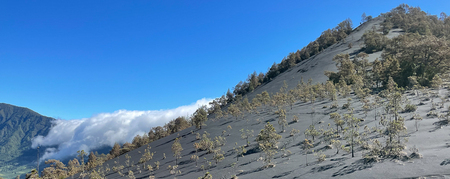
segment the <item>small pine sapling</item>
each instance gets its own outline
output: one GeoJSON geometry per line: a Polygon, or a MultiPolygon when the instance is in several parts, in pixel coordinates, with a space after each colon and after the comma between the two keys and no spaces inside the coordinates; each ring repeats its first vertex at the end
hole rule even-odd
{"type": "Polygon", "coordinates": [[[308,165],[307,156],[309,149],[310,149],[314,146],[313,145],[310,140],[306,139],[305,139],[302,145],[302,149],[305,151],[306,165],[308,165]]]}
{"type": "Polygon", "coordinates": [[[174,156],[176,160],[175,161],[175,165],[179,164],[177,162],[177,161],[180,157],[181,159],[181,152],[183,149],[179,141],[179,138],[176,138],[172,146],[172,152],[174,153],[173,156],[174,156]]]}
{"type": "Polygon", "coordinates": [[[300,131],[297,129],[293,128],[290,132],[290,136],[294,137],[293,138],[293,141],[295,141],[295,135],[299,133],[300,131]]]}
{"type": "Polygon", "coordinates": [[[235,147],[234,148],[234,149],[237,155],[237,161],[239,161],[239,157],[244,157],[244,155],[245,155],[247,151],[244,145],[241,146],[235,147]]]}
{"type": "Polygon", "coordinates": [[[294,114],[292,121],[294,122],[298,122],[299,120],[299,118],[295,115],[294,114]]]}
{"type": "Polygon", "coordinates": [[[253,137],[254,130],[252,130],[246,129],[244,132],[244,129],[242,129],[240,130],[241,134],[241,138],[246,140],[246,146],[249,146],[250,143],[248,139],[251,137],[253,137]]]}
{"type": "Polygon", "coordinates": [[[415,126],[417,132],[420,125],[419,123],[422,119],[422,118],[419,114],[415,113],[413,117],[413,118],[415,122],[415,126]]]}
{"type": "Polygon", "coordinates": [[[213,159],[215,160],[217,166],[218,162],[219,162],[223,160],[224,160],[224,155],[222,154],[224,154],[219,147],[218,149],[214,151],[213,159]]]}
{"type": "Polygon", "coordinates": [[[326,155],[321,152],[323,151],[318,151],[320,152],[316,152],[315,151],[314,156],[317,158],[318,162],[324,162],[326,159],[326,155]]]}
{"type": "Polygon", "coordinates": [[[333,140],[335,139],[331,140],[331,142],[332,146],[336,148],[336,154],[339,154],[339,151],[341,147],[341,143],[340,140],[333,140]]]}
{"type": "Polygon", "coordinates": [[[136,179],[132,170],[129,170],[128,173],[128,177],[126,178],[131,179],[136,179]]]}
{"type": "Polygon", "coordinates": [[[198,165],[198,161],[199,157],[196,155],[191,155],[190,159],[192,160],[190,161],[195,161],[196,163],[196,168],[198,165]]]}
{"type": "Polygon", "coordinates": [[[285,132],[285,128],[287,125],[288,124],[286,118],[286,111],[283,109],[279,109],[278,112],[278,123],[280,126],[282,130],[282,132],[285,132]]]}
{"type": "Polygon", "coordinates": [[[311,136],[313,141],[315,140],[315,137],[319,136],[321,133],[317,130],[316,129],[314,125],[310,125],[308,129],[306,129],[305,134],[305,136],[311,136]]]}

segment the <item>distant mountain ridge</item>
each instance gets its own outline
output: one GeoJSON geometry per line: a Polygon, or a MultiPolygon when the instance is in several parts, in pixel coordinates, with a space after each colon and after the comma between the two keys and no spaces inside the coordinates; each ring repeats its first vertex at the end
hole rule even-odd
{"type": "Polygon", "coordinates": [[[31,147],[33,137],[40,135],[47,135],[52,125],[52,123],[55,119],[41,115],[36,112],[24,107],[20,107],[4,103],[0,103],[0,163],[11,162],[17,163],[34,161],[37,153],[31,147]]]}

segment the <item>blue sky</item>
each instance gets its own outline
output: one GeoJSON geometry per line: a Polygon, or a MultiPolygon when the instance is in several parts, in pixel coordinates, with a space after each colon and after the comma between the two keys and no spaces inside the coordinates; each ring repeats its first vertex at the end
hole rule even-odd
{"type": "Polygon", "coordinates": [[[402,3],[420,7],[431,14],[438,14],[450,7],[450,1],[338,1],[332,0],[316,2],[312,1],[174,1],[167,0],[161,1],[35,1],[2,1],[0,8],[0,102],[27,107],[46,116],[65,119],[77,119],[90,117],[95,114],[113,112],[120,109],[133,110],[149,110],[172,109],[179,106],[191,104],[200,99],[219,97],[254,71],[265,73],[273,62],[278,62],[289,53],[301,48],[317,38],[321,32],[336,25],[347,18],[352,19],[355,27],[359,24],[363,12],[374,17],[386,12],[402,3]]]}

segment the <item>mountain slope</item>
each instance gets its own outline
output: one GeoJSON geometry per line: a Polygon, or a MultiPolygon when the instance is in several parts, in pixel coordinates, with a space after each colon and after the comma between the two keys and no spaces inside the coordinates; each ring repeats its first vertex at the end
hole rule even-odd
{"type": "MultiPolygon", "coordinates": [[[[54,119],[49,117],[43,116],[27,108],[15,106],[10,104],[0,103],[0,166],[4,167],[9,163],[13,163],[28,164],[36,160],[36,150],[31,148],[31,142],[32,138],[38,135],[47,135],[54,119]]],[[[0,171],[4,175],[7,171],[0,171]]]]}
{"type": "MultiPolygon", "coordinates": [[[[326,145],[325,136],[319,136],[314,139],[312,150],[306,151],[302,149],[302,140],[312,138],[304,133],[312,123],[316,129],[328,130],[336,127],[330,118],[330,114],[335,112],[341,115],[352,113],[361,123],[359,131],[364,140],[375,139],[383,143],[387,141],[386,137],[380,129],[384,126],[380,124],[381,107],[364,111],[362,100],[352,94],[350,98],[349,107],[355,109],[350,111],[341,107],[347,102],[347,98],[340,96],[337,101],[337,108],[331,108],[334,102],[328,99],[318,99],[315,103],[296,101],[292,107],[285,107],[288,124],[285,132],[281,132],[281,127],[277,124],[278,116],[275,112],[278,108],[268,105],[257,108],[257,112],[245,113],[237,119],[230,115],[214,121],[214,114],[209,116],[205,126],[199,130],[192,127],[158,140],[106,162],[95,171],[104,174],[106,178],[148,178],[153,176],[157,178],[195,178],[203,176],[206,172],[210,172],[214,178],[230,178],[235,175],[240,178],[368,178],[418,178],[425,177],[448,178],[448,165],[450,160],[448,156],[448,128],[444,128],[443,121],[436,116],[426,115],[431,109],[436,108],[436,103],[441,103],[443,107],[450,105],[450,101],[438,97],[448,95],[449,88],[425,91],[419,96],[408,90],[404,96],[414,105],[418,107],[416,113],[424,118],[422,122],[412,121],[413,112],[402,112],[398,114],[405,119],[406,132],[401,138],[410,138],[403,153],[408,154],[418,151],[424,156],[410,159],[388,158],[382,158],[379,163],[373,162],[364,162],[363,156],[367,151],[357,146],[354,158],[346,151],[337,152],[336,148],[329,149],[326,145]],[[273,168],[265,168],[262,159],[263,153],[258,148],[255,137],[267,122],[271,123],[282,137],[278,144],[279,148],[272,161],[276,166],[273,168]],[[226,137],[226,144],[220,147],[225,159],[217,163],[214,159],[214,154],[203,151],[196,152],[193,146],[202,140],[197,139],[196,134],[208,134],[212,140],[217,136],[226,137]],[[234,149],[247,143],[241,136],[241,129],[246,130],[253,130],[254,136],[249,138],[249,146],[245,147],[247,151],[244,157],[238,157],[234,149]],[[183,148],[180,159],[176,160],[172,154],[172,145],[176,138],[180,138],[180,143],[183,148]],[[149,149],[153,154],[151,160],[145,163],[138,162],[149,149]],[[313,153],[325,155],[325,161],[319,162],[313,153]],[[295,128],[301,131],[294,138],[288,132],[295,128]],[[198,154],[198,165],[190,157],[198,154]],[[300,118],[298,122],[291,121],[295,115],[300,118]],[[147,169],[148,164],[152,166],[152,170],[147,169]],[[416,127],[419,122],[421,127],[416,127]],[[174,164],[177,168],[173,169],[174,164]]],[[[323,71],[336,71],[337,69],[332,59],[336,54],[347,53],[352,57],[362,50],[363,42],[361,38],[363,33],[374,28],[379,30],[382,18],[378,17],[358,27],[342,42],[335,44],[318,54],[298,64],[293,68],[279,75],[270,82],[258,87],[255,91],[247,94],[249,100],[263,91],[274,93],[278,92],[285,80],[289,89],[295,88],[302,76],[305,81],[311,78],[314,83],[324,83],[327,79],[323,71]],[[351,48],[346,44],[353,43],[351,48]]],[[[380,58],[381,52],[369,54],[369,61],[380,58]]],[[[391,30],[387,37],[391,38],[400,34],[401,30],[391,30]]],[[[347,146],[350,142],[343,137],[338,137],[343,146],[347,146]]],[[[439,115],[449,112],[444,108],[435,109],[439,115]]],[[[386,120],[392,120],[391,114],[384,114],[386,120]]],[[[373,103],[373,96],[368,98],[373,103]]]]}
{"type": "MultiPolygon", "coordinates": [[[[314,165],[305,166],[305,157],[300,147],[301,141],[306,137],[302,134],[311,123],[317,124],[321,124],[325,128],[327,123],[332,123],[329,119],[330,109],[321,109],[323,105],[331,105],[332,101],[318,101],[316,105],[316,111],[313,117],[311,110],[312,104],[297,101],[292,109],[286,108],[289,125],[284,133],[278,133],[283,136],[279,144],[280,148],[285,148],[293,153],[287,157],[283,157],[281,151],[274,157],[275,168],[262,169],[263,164],[260,158],[263,154],[258,148],[254,138],[267,122],[272,123],[277,131],[281,130],[276,122],[277,117],[272,106],[264,106],[260,108],[258,113],[246,113],[237,120],[231,115],[212,122],[214,115],[210,115],[205,127],[199,130],[192,127],[158,140],[106,162],[100,168],[104,170],[109,169],[105,174],[107,178],[122,178],[132,171],[135,178],[147,178],[152,175],[158,178],[198,178],[208,171],[216,178],[229,178],[233,175],[238,175],[239,178],[293,178],[298,175],[302,178],[326,178],[336,174],[341,174],[337,167],[351,166],[355,160],[346,155],[333,155],[336,150],[329,150],[325,153],[329,157],[328,161],[338,161],[338,164],[327,167],[334,170],[328,170],[326,166],[322,169],[318,168],[314,165]],[[201,141],[196,139],[195,133],[203,134],[207,132],[212,139],[217,136],[223,136],[225,130],[226,144],[221,146],[225,159],[217,164],[213,159],[213,154],[209,154],[205,151],[198,152],[199,159],[197,164],[189,158],[196,153],[193,144],[201,141]],[[182,174],[171,174],[169,166],[176,166],[171,147],[176,138],[180,138],[181,145],[184,149],[181,153],[182,158],[178,160],[178,169],[182,174]],[[241,138],[241,129],[254,131],[254,136],[249,139],[250,144],[244,157],[238,160],[234,147],[245,145],[246,141],[241,138]],[[148,148],[154,153],[153,159],[145,164],[151,164],[155,168],[155,161],[160,163],[159,169],[152,172],[147,170],[139,161],[148,148]],[[295,139],[289,135],[289,131],[294,128],[302,131],[295,139]],[[299,117],[300,121],[296,123],[290,122],[294,115],[299,117]],[[112,167],[119,168],[123,166],[121,173],[114,172],[112,167]],[[317,174],[317,170],[328,171],[317,174]]],[[[329,47],[320,53],[298,64],[293,68],[279,75],[271,81],[257,88],[246,96],[251,100],[255,95],[265,91],[272,93],[278,92],[285,80],[289,89],[295,88],[302,76],[305,81],[311,78],[314,83],[324,83],[328,78],[324,75],[324,71],[336,71],[337,69],[332,59],[336,54],[347,53],[354,55],[361,49],[362,41],[361,36],[367,31],[380,24],[384,19],[376,18],[355,29],[345,40],[329,47]],[[347,43],[352,43],[353,47],[349,48],[347,43]]],[[[373,53],[369,58],[378,58],[381,53],[373,53]]],[[[347,99],[339,99],[340,106],[345,103],[347,99]]],[[[315,143],[319,149],[325,147],[319,143],[315,143]]],[[[313,160],[310,153],[308,161],[313,160]]],[[[316,165],[316,162],[309,162],[316,165]]]]}
{"type": "MultiPolygon", "coordinates": [[[[382,21],[383,23],[383,18],[377,17],[368,22],[365,23],[354,29],[352,33],[347,36],[344,41],[332,45],[320,53],[311,57],[306,60],[301,62],[294,67],[279,75],[269,83],[268,83],[256,88],[253,93],[248,93],[249,102],[255,95],[266,91],[274,94],[279,91],[280,87],[283,86],[285,80],[289,89],[295,88],[303,76],[305,82],[312,78],[313,83],[323,83],[327,81],[328,77],[324,75],[324,71],[337,71],[336,63],[332,60],[335,55],[347,53],[351,55],[350,58],[353,58],[359,51],[364,44],[362,36],[365,32],[375,27],[379,26],[382,21]],[[352,43],[352,48],[347,47],[349,43],[352,43]]],[[[370,54],[369,60],[370,59],[380,58],[381,53],[370,54]]]]}

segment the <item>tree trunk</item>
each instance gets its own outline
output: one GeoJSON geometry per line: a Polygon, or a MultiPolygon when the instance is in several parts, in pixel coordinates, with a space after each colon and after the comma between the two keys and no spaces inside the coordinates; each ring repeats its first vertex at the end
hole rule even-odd
{"type": "Polygon", "coordinates": [[[306,165],[308,165],[307,156],[307,150],[305,155],[306,161],[306,165]]]}
{"type": "MultiPolygon", "coordinates": [[[[352,142],[351,146],[352,154],[352,159],[354,156],[354,139],[352,135],[352,142]]],[[[353,133],[352,132],[352,134],[353,134],[353,133]]]]}
{"type": "Polygon", "coordinates": [[[377,118],[377,106],[375,109],[375,121],[377,118]]]}

